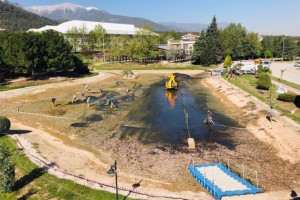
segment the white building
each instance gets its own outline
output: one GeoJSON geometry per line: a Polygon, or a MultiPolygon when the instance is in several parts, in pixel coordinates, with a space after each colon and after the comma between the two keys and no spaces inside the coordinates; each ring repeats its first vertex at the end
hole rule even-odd
{"type": "Polygon", "coordinates": [[[113,23],[97,22],[87,21],[75,20],[71,20],[73,21],[68,21],[60,24],[56,26],[53,26],[47,25],[38,29],[31,29],[27,31],[29,31],[40,32],[48,30],[54,30],[56,31],[64,34],[71,30],[73,27],[77,27],[77,29],[80,29],[84,27],[86,29],[87,33],[94,29],[96,25],[100,25],[105,29],[106,33],[106,34],[113,35],[135,35],[135,33],[140,29],[131,24],[119,24],[113,23]]]}

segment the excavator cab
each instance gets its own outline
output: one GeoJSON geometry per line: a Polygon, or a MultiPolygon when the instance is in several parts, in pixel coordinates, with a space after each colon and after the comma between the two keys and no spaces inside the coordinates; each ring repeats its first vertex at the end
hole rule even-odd
{"type": "Polygon", "coordinates": [[[178,85],[175,79],[175,75],[174,74],[170,74],[168,77],[169,79],[170,80],[166,82],[166,89],[168,90],[173,89],[177,90],[178,89],[178,85]]]}

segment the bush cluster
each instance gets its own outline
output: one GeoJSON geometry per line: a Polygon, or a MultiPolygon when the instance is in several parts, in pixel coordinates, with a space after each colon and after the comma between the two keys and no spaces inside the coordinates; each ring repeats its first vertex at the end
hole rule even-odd
{"type": "Polygon", "coordinates": [[[1,116],[0,117],[0,133],[4,133],[8,131],[9,130],[11,125],[10,121],[7,117],[1,116]]]}
{"type": "Polygon", "coordinates": [[[257,83],[257,88],[260,89],[268,90],[272,85],[271,79],[269,74],[265,73],[262,73],[259,77],[259,79],[257,83]]]}
{"type": "Polygon", "coordinates": [[[282,93],[284,94],[279,94],[278,98],[277,99],[281,101],[288,102],[294,102],[296,98],[296,95],[295,94],[287,93],[282,93]]]}

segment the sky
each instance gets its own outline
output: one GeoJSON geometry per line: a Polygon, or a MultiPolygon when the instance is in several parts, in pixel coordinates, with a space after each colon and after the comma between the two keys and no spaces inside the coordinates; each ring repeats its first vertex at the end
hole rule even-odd
{"type": "Polygon", "coordinates": [[[191,23],[200,23],[209,24],[215,14],[218,23],[222,22],[233,23],[241,23],[248,31],[252,31],[260,34],[271,35],[281,35],[300,36],[300,0],[84,0],[86,1],[78,0],[10,0],[10,2],[14,2],[19,4],[23,7],[26,7],[52,5],[66,3],[72,3],[86,7],[93,6],[113,14],[135,17],[140,17],[148,19],[155,22],[168,22],[191,23]]]}

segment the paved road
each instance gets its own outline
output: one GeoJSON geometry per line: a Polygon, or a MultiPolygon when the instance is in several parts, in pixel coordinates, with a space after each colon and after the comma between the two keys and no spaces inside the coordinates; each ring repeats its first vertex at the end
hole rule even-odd
{"type": "Polygon", "coordinates": [[[294,67],[294,61],[290,62],[275,62],[271,63],[270,67],[272,71],[272,75],[275,77],[280,78],[281,76],[281,70],[286,70],[283,72],[282,79],[284,80],[295,83],[300,85],[300,67],[294,67]]]}

